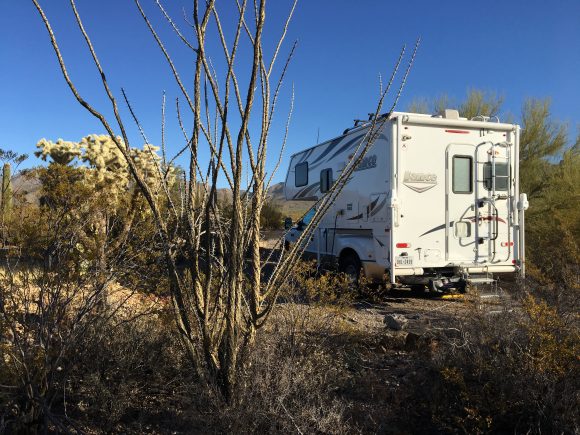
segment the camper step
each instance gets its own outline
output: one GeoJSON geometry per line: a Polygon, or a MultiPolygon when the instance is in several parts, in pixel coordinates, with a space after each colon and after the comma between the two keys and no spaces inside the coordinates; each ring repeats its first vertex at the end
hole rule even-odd
{"type": "Polygon", "coordinates": [[[470,284],[491,284],[495,283],[496,280],[490,277],[471,277],[473,278],[468,278],[467,281],[470,284]]]}

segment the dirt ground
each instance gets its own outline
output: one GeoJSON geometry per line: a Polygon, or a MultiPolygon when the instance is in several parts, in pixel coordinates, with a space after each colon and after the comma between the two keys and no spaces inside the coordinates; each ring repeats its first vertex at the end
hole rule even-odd
{"type": "Polygon", "coordinates": [[[312,326],[312,332],[328,336],[328,345],[338,366],[343,367],[337,379],[336,395],[349,405],[345,416],[361,433],[412,433],[421,429],[421,416],[413,417],[413,402],[417,400],[417,392],[421,383],[429,377],[427,361],[433,358],[441,341],[453,337],[457,337],[463,333],[461,325],[476,309],[492,314],[506,308],[507,293],[499,291],[497,295],[488,289],[484,292],[474,292],[464,296],[449,298],[417,296],[406,290],[395,290],[374,304],[361,299],[338,309],[327,305],[318,307],[310,305],[280,304],[276,317],[277,324],[293,310],[292,317],[316,319],[312,326]],[[400,330],[393,329],[393,323],[389,326],[384,319],[392,315],[403,324],[400,330]]]}
{"type": "Polygon", "coordinates": [[[274,249],[282,236],[284,235],[285,231],[283,230],[272,230],[268,231],[264,231],[262,234],[262,239],[260,243],[260,247],[264,249],[274,249]]]}

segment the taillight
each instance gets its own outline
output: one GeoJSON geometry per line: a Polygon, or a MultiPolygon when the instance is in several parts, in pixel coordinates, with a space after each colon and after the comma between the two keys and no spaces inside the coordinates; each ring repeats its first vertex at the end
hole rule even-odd
{"type": "Polygon", "coordinates": [[[501,246],[504,247],[512,246],[515,244],[512,242],[501,242],[501,246]]]}
{"type": "Polygon", "coordinates": [[[408,243],[397,243],[396,246],[396,248],[409,248],[412,246],[408,243]]]}

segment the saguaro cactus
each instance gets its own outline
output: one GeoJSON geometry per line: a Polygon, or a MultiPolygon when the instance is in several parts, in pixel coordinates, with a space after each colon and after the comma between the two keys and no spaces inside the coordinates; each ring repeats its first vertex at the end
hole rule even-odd
{"type": "Polygon", "coordinates": [[[11,173],[11,165],[8,163],[4,163],[2,170],[2,185],[1,200],[2,216],[4,220],[9,214],[12,208],[12,196],[11,173]]]}
{"type": "Polygon", "coordinates": [[[4,163],[2,170],[2,180],[1,203],[1,223],[0,228],[1,230],[2,246],[5,246],[6,242],[6,221],[8,217],[12,207],[12,198],[11,175],[11,167],[9,163],[4,163]]]}

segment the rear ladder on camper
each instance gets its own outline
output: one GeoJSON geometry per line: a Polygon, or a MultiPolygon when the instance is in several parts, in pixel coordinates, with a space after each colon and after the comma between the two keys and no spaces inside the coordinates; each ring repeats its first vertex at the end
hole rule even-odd
{"type": "Polygon", "coordinates": [[[512,194],[511,144],[507,142],[494,143],[487,141],[476,146],[475,155],[475,202],[474,206],[475,218],[475,261],[479,263],[491,263],[503,260],[496,260],[497,248],[496,242],[499,234],[499,214],[497,203],[499,199],[506,201],[507,207],[507,219],[508,229],[507,233],[508,239],[507,243],[508,253],[506,261],[510,257],[513,244],[511,238],[512,218],[513,214],[512,205],[512,194]],[[507,164],[508,177],[507,190],[506,194],[498,194],[496,191],[496,165],[499,160],[507,164]],[[486,164],[490,164],[491,178],[491,188],[488,195],[480,197],[480,187],[484,185],[485,181],[485,172],[484,168],[486,164]],[[487,235],[482,235],[480,229],[480,225],[482,218],[480,210],[488,204],[488,217],[489,221],[487,235]],[[479,148],[489,144],[488,156],[487,159],[480,161],[479,156],[479,148]],[[487,254],[479,247],[487,242],[487,254]],[[505,156],[501,156],[501,153],[497,150],[502,148],[506,151],[505,156]]]}

